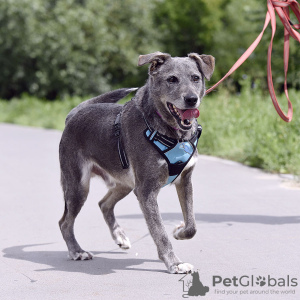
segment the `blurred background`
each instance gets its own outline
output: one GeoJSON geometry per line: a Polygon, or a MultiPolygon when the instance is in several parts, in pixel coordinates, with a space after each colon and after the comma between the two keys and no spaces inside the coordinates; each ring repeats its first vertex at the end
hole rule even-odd
{"type": "MultiPolygon", "coordinates": [[[[210,87],[221,78],[261,32],[267,10],[266,1],[258,0],[104,0],[1,0],[0,5],[0,122],[5,122],[63,130],[65,117],[70,109],[85,99],[119,87],[138,87],[143,85],[147,78],[147,67],[137,68],[138,55],[157,51],[166,52],[174,56],[185,56],[191,52],[210,54],[216,58],[216,68],[212,80],[206,84],[210,87]]],[[[199,147],[200,153],[228,158],[273,172],[300,174],[300,45],[291,39],[288,80],[291,98],[294,105],[294,120],[288,124],[284,123],[275,112],[267,91],[267,50],[271,35],[270,25],[256,50],[238,70],[218,88],[204,99],[199,120],[204,129],[199,147]]],[[[284,111],[288,108],[282,95],[284,78],[283,67],[283,26],[279,20],[272,55],[273,80],[284,111]]]]}

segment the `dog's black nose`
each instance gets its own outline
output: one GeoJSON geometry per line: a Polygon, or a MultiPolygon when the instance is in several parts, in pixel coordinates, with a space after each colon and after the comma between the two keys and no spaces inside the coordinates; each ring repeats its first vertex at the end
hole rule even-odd
{"type": "Polygon", "coordinates": [[[193,106],[197,103],[198,99],[199,98],[195,95],[189,95],[184,98],[184,99],[187,105],[192,106],[193,106]]]}

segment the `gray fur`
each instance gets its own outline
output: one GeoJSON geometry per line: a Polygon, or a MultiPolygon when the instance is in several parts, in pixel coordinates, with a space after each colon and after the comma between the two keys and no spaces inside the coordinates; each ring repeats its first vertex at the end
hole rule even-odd
{"type": "MultiPolygon", "coordinates": [[[[195,119],[191,119],[191,124],[182,127],[169,110],[168,102],[183,110],[191,108],[187,101],[191,96],[196,97],[192,109],[198,107],[205,92],[204,78],[210,78],[214,67],[214,58],[206,55],[191,54],[183,59],[178,57],[172,58],[169,54],[157,52],[139,57],[139,66],[150,62],[149,73],[149,78],[145,85],[138,90],[134,98],[124,105],[114,103],[136,89],[121,89],[93,98],[82,103],[71,111],[67,118],[59,149],[61,170],[61,182],[64,194],[65,204],[65,211],[59,223],[62,234],[66,242],[71,258],[76,260],[92,259],[92,253],[82,250],[74,237],[74,225],[75,219],[87,198],[91,176],[96,175],[102,177],[108,188],[108,192],[99,203],[100,208],[114,240],[123,249],[130,248],[130,243],[124,231],[117,222],[114,213],[114,205],[133,190],[139,202],[151,235],[157,247],[159,257],[165,264],[170,273],[184,273],[192,271],[193,266],[187,263],[183,263],[175,254],[162,221],[157,202],[157,195],[168,179],[168,167],[166,162],[162,163],[162,157],[149,143],[144,137],[143,132],[146,128],[143,115],[154,129],[174,139],[190,139],[197,128],[197,123],[195,119]],[[113,127],[117,114],[122,111],[121,122],[122,142],[130,164],[129,169],[122,169],[118,154],[117,143],[113,127]],[[178,82],[173,83],[169,81],[170,76],[178,77],[178,82]],[[198,76],[199,81],[191,80],[192,76],[198,76]]],[[[196,234],[196,228],[194,215],[191,177],[194,165],[189,163],[175,182],[176,187],[184,218],[184,223],[176,227],[173,234],[176,239],[190,239],[196,234]]],[[[197,153],[193,155],[196,160],[197,153]]]]}
{"type": "Polygon", "coordinates": [[[125,97],[132,92],[137,90],[139,88],[133,88],[127,89],[129,88],[124,88],[122,89],[114,90],[90,99],[85,101],[81,103],[70,111],[71,112],[67,115],[66,122],[67,123],[70,118],[74,115],[80,110],[85,107],[92,104],[103,103],[115,103],[125,97]]]}

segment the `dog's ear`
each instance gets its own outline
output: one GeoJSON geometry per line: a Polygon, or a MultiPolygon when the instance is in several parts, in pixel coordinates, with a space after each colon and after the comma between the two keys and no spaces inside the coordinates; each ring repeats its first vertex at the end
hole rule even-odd
{"type": "Polygon", "coordinates": [[[206,79],[209,81],[213,73],[215,65],[215,59],[213,56],[209,55],[200,55],[196,53],[191,53],[187,56],[190,58],[196,61],[198,67],[203,74],[206,79]]]}
{"type": "Polygon", "coordinates": [[[138,66],[141,66],[145,64],[151,63],[150,67],[149,68],[149,73],[151,74],[155,74],[159,67],[160,66],[167,60],[171,58],[171,55],[167,53],[163,53],[158,51],[156,52],[144,55],[140,55],[139,58],[138,62],[138,66]]]}

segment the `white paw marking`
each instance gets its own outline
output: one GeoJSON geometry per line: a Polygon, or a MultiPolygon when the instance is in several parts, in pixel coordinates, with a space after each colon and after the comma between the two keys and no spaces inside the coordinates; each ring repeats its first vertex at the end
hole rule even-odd
{"type": "Polygon", "coordinates": [[[173,231],[173,234],[174,238],[180,240],[181,238],[180,239],[179,234],[183,229],[184,231],[185,223],[183,222],[181,222],[179,226],[178,224],[173,231]]]}
{"type": "Polygon", "coordinates": [[[87,252],[87,251],[85,252],[79,252],[73,253],[69,252],[69,257],[73,260],[89,260],[93,258],[93,254],[91,252],[87,252]]]}
{"type": "Polygon", "coordinates": [[[124,250],[130,249],[131,248],[131,244],[128,238],[126,237],[121,237],[119,234],[115,240],[116,244],[119,245],[120,248],[124,250]]]}
{"type": "Polygon", "coordinates": [[[180,264],[174,268],[175,274],[182,274],[191,273],[193,271],[194,267],[194,266],[188,263],[184,263],[180,264]]]}

